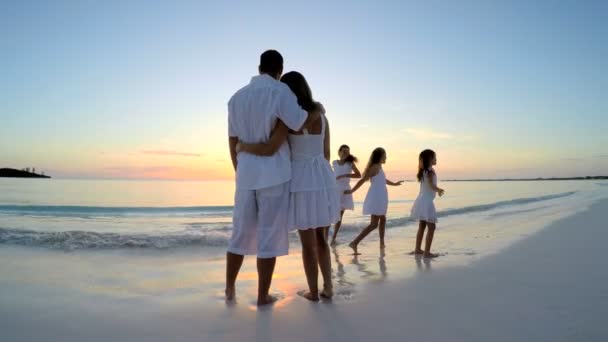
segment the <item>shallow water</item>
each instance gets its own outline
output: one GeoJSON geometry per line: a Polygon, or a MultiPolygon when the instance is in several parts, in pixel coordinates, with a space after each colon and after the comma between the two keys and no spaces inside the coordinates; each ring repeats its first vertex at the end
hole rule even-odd
{"type": "MultiPolygon", "coordinates": [[[[76,180],[0,179],[0,244],[29,246],[64,250],[142,248],[167,249],[185,247],[198,247],[225,246],[230,235],[232,208],[231,204],[234,188],[233,182],[134,181],[76,180]]],[[[605,189],[602,183],[587,181],[565,181],[531,182],[447,182],[441,185],[446,189],[446,195],[435,200],[440,221],[448,217],[487,212],[508,208],[522,215],[532,215],[537,208],[551,202],[567,201],[576,198],[586,198],[605,189]]],[[[390,229],[410,224],[409,211],[418,190],[418,183],[409,182],[400,187],[389,187],[390,202],[386,226],[390,229]]],[[[342,236],[349,239],[369,219],[361,215],[361,203],[366,191],[365,187],[355,194],[356,210],[345,214],[342,236]]],[[[297,242],[297,237],[293,233],[292,242],[297,242]]],[[[497,213],[495,218],[505,214],[497,213]]]]}

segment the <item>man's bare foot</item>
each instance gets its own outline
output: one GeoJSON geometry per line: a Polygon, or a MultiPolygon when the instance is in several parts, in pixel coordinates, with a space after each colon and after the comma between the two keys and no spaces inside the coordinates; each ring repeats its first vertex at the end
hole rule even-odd
{"type": "Polygon", "coordinates": [[[380,249],[384,249],[385,248],[385,244],[384,243],[380,243],[380,249]]]}
{"type": "Polygon", "coordinates": [[[298,291],[298,295],[304,298],[315,302],[319,301],[319,295],[308,291],[302,290],[303,291],[298,291]]]}
{"type": "Polygon", "coordinates": [[[231,288],[226,288],[225,291],[225,297],[226,301],[233,301],[235,298],[235,288],[233,287],[231,288]]]}
{"type": "Polygon", "coordinates": [[[320,294],[321,297],[327,299],[331,299],[333,296],[333,288],[331,287],[324,287],[323,291],[320,294]]]}
{"type": "Polygon", "coordinates": [[[273,303],[277,301],[279,299],[276,297],[271,295],[267,295],[266,298],[262,299],[258,298],[257,305],[260,306],[268,305],[273,303]]]}
{"type": "Polygon", "coordinates": [[[439,254],[431,253],[426,253],[426,251],[423,255],[424,258],[435,258],[439,256],[439,254]]]}
{"type": "Polygon", "coordinates": [[[337,244],[336,240],[335,239],[331,239],[333,240],[330,242],[330,246],[336,246],[337,244]]]}
{"type": "Polygon", "coordinates": [[[358,253],[357,246],[354,242],[350,242],[348,246],[353,249],[354,252],[353,255],[360,255],[360,253],[358,253]]]}
{"type": "Polygon", "coordinates": [[[409,255],[419,255],[424,254],[424,251],[422,250],[416,250],[411,252],[410,251],[409,255]]]}

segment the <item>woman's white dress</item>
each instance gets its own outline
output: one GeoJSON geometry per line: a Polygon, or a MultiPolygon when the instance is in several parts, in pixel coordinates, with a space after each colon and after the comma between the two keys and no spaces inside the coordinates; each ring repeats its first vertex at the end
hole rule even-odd
{"type": "Polygon", "coordinates": [[[433,202],[436,196],[436,192],[432,190],[427,181],[428,177],[432,177],[432,182],[436,187],[437,183],[437,178],[435,173],[430,173],[424,170],[423,179],[420,183],[420,192],[412,207],[410,217],[417,221],[424,221],[432,223],[437,223],[438,221],[435,207],[433,202]]]}
{"type": "MultiPolygon", "coordinates": [[[[351,178],[341,178],[336,180],[339,200],[341,210],[354,210],[354,205],[353,198],[352,194],[344,194],[344,191],[351,190],[350,182],[351,178]]],[[[343,175],[348,175],[352,174],[352,164],[348,162],[344,162],[341,166],[338,160],[334,160],[333,163],[333,169],[336,177],[343,175]]]]}
{"type": "Polygon", "coordinates": [[[290,229],[299,229],[299,230],[330,226],[339,220],[340,213],[339,200],[335,176],[328,161],[324,158],[325,117],[322,115],[322,125],[321,134],[308,134],[307,129],[303,130],[304,134],[300,135],[289,134],[288,138],[291,150],[292,166],[292,177],[290,187],[290,201],[288,223],[290,229]]]}
{"type": "Polygon", "coordinates": [[[382,216],[386,215],[388,204],[388,194],[386,182],[386,178],[384,172],[381,167],[380,170],[375,176],[371,177],[371,184],[365,199],[363,206],[363,215],[371,215],[382,216]]]}

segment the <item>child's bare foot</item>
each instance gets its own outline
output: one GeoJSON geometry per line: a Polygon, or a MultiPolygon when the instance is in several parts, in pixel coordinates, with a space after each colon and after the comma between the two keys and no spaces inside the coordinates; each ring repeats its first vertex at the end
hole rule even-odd
{"type": "Polygon", "coordinates": [[[319,296],[317,293],[313,293],[308,291],[306,291],[303,290],[298,292],[298,295],[304,298],[315,302],[319,301],[319,296]]]}
{"type": "Polygon", "coordinates": [[[385,248],[385,244],[386,243],[382,242],[380,244],[380,249],[384,249],[385,248]]]}
{"type": "Polygon", "coordinates": [[[424,254],[424,251],[422,250],[416,250],[409,253],[411,255],[419,255],[424,254]]]}
{"type": "Polygon", "coordinates": [[[360,255],[360,253],[358,253],[357,246],[354,242],[350,242],[348,246],[353,249],[354,252],[353,255],[360,255]]]}
{"type": "Polygon", "coordinates": [[[257,305],[260,306],[268,305],[273,303],[277,301],[279,299],[276,297],[271,295],[267,295],[266,298],[261,299],[259,298],[258,297],[257,305]]]}
{"type": "Polygon", "coordinates": [[[423,257],[426,258],[435,258],[439,256],[439,254],[431,253],[430,252],[428,253],[424,252],[423,257]]]}
{"type": "Polygon", "coordinates": [[[235,298],[235,288],[233,287],[231,288],[226,288],[225,291],[225,297],[226,301],[233,301],[235,298]]]}

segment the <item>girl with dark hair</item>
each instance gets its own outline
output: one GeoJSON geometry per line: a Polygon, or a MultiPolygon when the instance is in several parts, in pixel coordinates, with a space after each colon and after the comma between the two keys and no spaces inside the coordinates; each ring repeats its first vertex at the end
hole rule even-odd
{"type": "Polygon", "coordinates": [[[363,215],[371,215],[371,222],[349,245],[354,251],[355,256],[359,254],[357,248],[358,244],[372,231],[379,226],[380,244],[380,248],[384,248],[385,244],[384,237],[385,233],[386,215],[388,204],[388,196],[387,185],[396,186],[402,185],[403,181],[393,182],[386,179],[382,166],[386,161],[386,153],[384,149],[379,147],[374,150],[371,155],[369,161],[361,179],[357,183],[352,190],[345,191],[346,194],[351,194],[361,187],[369,179],[371,184],[365,199],[363,207],[363,215]]]}
{"type": "Polygon", "coordinates": [[[299,291],[300,296],[312,301],[319,301],[319,297],[330,298],[334,295],[331,277],[331,261],[329,247],[327,241],[327,231],[330,225],[338,221],[340,212],[338,191],[334,174],[329,163],[330,153],[330,142],[329,125],[321,104],[313,100],[311,91],[305,78],[299,72],[288,72],[281,78],[281,82],[287,85],[296,96],[299,104],[304,110],[319,108],[323,111],[319,118],[297,132],[289,131],[283,122],[278,121],[267,143],[249,144],[240,141],[237,146],[237,151],[263,156],[273,155],[288,140],[291,151],[291,176],[288,218],[288,228],[298,230],[302,246],[302,258],[309,289],[309,291],[299,291]],[[319,292],[318,281],[319,268],[324,281],[323,289],[319,292]]]}
{"type": "Polygon", "coordinates": [[[437,218],[435,207],[433,202],[436,193],[441,197],[445,191],[437,186],[437,179],[435,171],[433,167],[437,162],[435,151],[428,149],[421,152],[419,156],[419,164],[418,168],[417,179],[420,183],[420,192],[412,207],[410,217],[419,221],[419,228],[417,233],[415,250],[411,254],[422,255],[426,258],[433,258],[439,255],[431,253],[431,246],[436,228],[437,218]],[[428,226],[428,230],[426,236],[425,250],[421,249],[424,232],[428,226]]]}
{"type": "Polygon", "coordinates": [[[333,168],[336,178],[340,200],[340,206],[341,210],[340,215],[340,220],[334,224],[334,229],[333,236],[330,244],[333,246],[336,245],[336,237],[341,226],[342,220],[345,210],[354,210],[354,206],[352,194],[346,194],[345,191],[351,189],[350,184],[350,179],[355,178],[361,178],[361,174],[356,165],[357,159],[356,157],[350,154],[350,147],[347,145],[341,145],[338,151],[339,160],[333,160],[333,168]]]}

